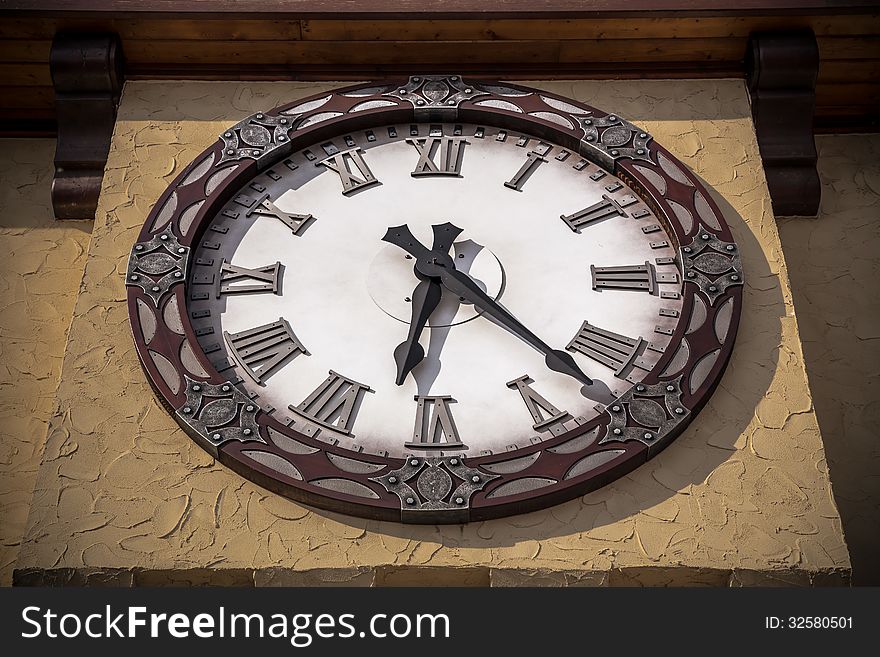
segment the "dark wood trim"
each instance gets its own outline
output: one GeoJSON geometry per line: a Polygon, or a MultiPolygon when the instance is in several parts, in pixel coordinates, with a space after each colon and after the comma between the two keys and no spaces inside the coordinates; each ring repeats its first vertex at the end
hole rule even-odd
{"type": "Polygon", "coordinates": [[[775,216],[815,216],[818,211],[821,194],[821,185],[816,167],[817,157],[813,133],[817,78],[819,63],[819,50],[813,31],[796,31],[780,33],[758,33],[751,36],[747,58],[748,87],[751,98],[753,119],[775,216]]]}
{"type": "Polygon", "coordinates": [[[59,33],[53,41],[50,56],[50,66],[55,95],[58,137],[55,158],[55,174],[52,184],[51,196],[56,219],[94,219],[123,81],[122,52],[118,37],[112,34],[59,33]]]}

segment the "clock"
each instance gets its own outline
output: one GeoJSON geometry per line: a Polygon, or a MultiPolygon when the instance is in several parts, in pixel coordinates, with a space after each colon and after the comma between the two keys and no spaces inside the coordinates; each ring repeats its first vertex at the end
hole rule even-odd
{"type": "Polygon", "coordinates": [[[253,115],[232,126],[178,176],[155,205],[132,249],[126,276],[130,319],[140,361],[159,398],[190,437],[228,467],[267,489],[320,508],[381,519],[425,523],[466,522],[532,510],[579,496],[630,471],[669,445],[708,400],[730,358],[740,313],[743,276],[739,252],[724,218],[701,181],[647,133],[618,116],[540,90],[450,76],[414,76],[407,79],[344,88],[253,115]]]}

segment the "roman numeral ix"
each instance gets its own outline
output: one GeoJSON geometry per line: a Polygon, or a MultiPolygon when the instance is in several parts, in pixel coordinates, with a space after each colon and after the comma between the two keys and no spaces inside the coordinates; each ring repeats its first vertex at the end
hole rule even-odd
{"type": "Polygon", "coordinates": [[[447,449],[466,450],[467,446],[462,443],[449,407],[450,403],[456,401],[449,396],[414,396],[417,403],[417,409],[412,442],[405,443],[406,448],[417,449],[447,449]]]}
{"type": "Polygon", "coordinates": [[[260,385],[277,367],[291,355],[302,353],[308,354],[307,350],[297,338],[286,320],[280,317],[278,321],[236,333],[231,333],[224,331],[223,335],[231,356],[252,380],[260,385]]]}
{"type": "Polygon", "coordinates": [[[357,410],[366,392],[373,392],[369,387],[330,370],[328,378],[301,403],[297,407],[289,406],[290,410],[294,411],[322,426],[344,434],[350,434],[353,423],[356,418],[357,410]]]}
{"type": "Polygon", "coordinates": [[[411,174],[414,177],[436,175],[447,175],[458,176],[460,173],[463,150],[462,146],[467,143],[463,137],[432,137],[417,139],[407,139],[406,141],[414,146],[419,154],[419,160],[411,174]],[[435,160],[439,155],[439,165],[435,160]]]}
{"type": "Polygon", "coordinates": [[[217,286],[216,297],[219,298],[223,295],[247,294],[267,292],[278,294],[279,276],[281,266],[280,262],[253,269],[233,265],[224,259],[221,265],[219,281],[217,286]]]}
{"type": "Polygon", "coordinates": [[[322,165],[337,173],[342,184],[344,195],[348,195],[368,186],[379,183],[370,170],[363,157],[362,151],[358,146],[336,153],[316,163],[316,166],[322,165]]]}

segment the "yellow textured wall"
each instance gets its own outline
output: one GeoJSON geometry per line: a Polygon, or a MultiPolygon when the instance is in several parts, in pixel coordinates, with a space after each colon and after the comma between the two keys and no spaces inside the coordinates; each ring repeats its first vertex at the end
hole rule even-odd
{"type": "Polygon", "coordinates": [[[70,222],[59,225],[53,219],[50,197],[55,141],[51,139],[0,139],[0,586],[11,583],[13,567],[24,530],[49,421],[55,411],[55,395],[60,374],[67,333],[82,274],[92,222],[70,222]]]}
{"type": "Polygon", "coordinates": [[[449,583],[464,584],[752,584],[768,581],[839,583],[848,579],[849,564],[804,367],[785,266],[755,143],[743,81],[532,82],[614,111],[644,126],[712,186],[739,242],[747,278],[742,325],[731,365],[711,402],[673,446],[633,473],[600,490],[557,507],[525,515],[462,526],[400,526],[312,510],[262,490],[220,466],[188,439],[156,402],[140,370],[128,330],[123,280],[128,252],[152,204],[177,172],[229,125],[250,114],[333,86],[292,83],[129,83],[124,91],[81,292],[74,314],[54,416],[17,567],[19,582],[108,581],[122,584],[208,581],[260,585],[330,581],[363,584],[449,583]]]}
{"type": "Polygon", "coordinates": [[[810,383],[829,462],[835,495],[842,516],[853,565],[853,577],[856,584],[880,585],[880,562],[877,558],[880,538],[880,354],[880,169],[880,135],[818,136],[819,170],[823,183],[823,196],[818,219],[784,219],[780,224],[780,233],[789,266],[810,383]]]}

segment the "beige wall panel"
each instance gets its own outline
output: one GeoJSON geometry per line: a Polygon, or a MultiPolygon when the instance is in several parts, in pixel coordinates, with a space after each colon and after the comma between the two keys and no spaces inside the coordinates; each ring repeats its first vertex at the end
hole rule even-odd
{"type": "Polygon", "coordinates": [[[55,222],[50,197],[55,141],[51,139],[0,139],[0,585],[9,585],[23,534],[49,422],[56,409],[55,396],[62,365],[67,334],[82,274],[92,222],[55,222]]]}
{"type": "Polygon", "coordinates": [[[53,420],[18,565],[22,581],[40,581],[40,571],[57,569],[61,579],[198,583],[214,579],[231,583],[310,582],[325,579],[389,585],[413,583],[416,568],[432,581],[475,585],[524,583],[535,575],[541,582],[638,585],[757,583],[772,575],[803,583],[846,581],[849,563],[806,376],[784,261],[758,154],[743,81],[534,82],[533,84],[613,111],[644,126],[712,186],[738,240],[747,277],[742,325],[732,362],[711,402],[674,445],[644,466],[607,487],[548,510],[464,526],[404,526],[315,511],[265,491],[223,468],[187,438],[154,398],[139,367],[129,333],[123,281],[128,253],[152,204],[175,175],[226,127],[249,114],[334,86],[299,83],[136,82],[125,86],[81,293],[77,303],[53,420]]]}

